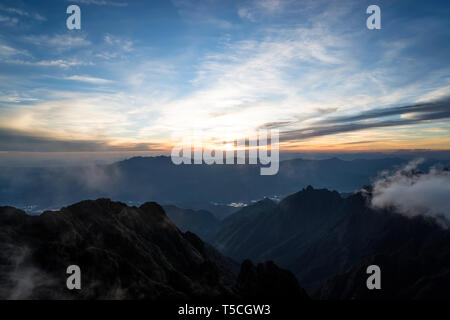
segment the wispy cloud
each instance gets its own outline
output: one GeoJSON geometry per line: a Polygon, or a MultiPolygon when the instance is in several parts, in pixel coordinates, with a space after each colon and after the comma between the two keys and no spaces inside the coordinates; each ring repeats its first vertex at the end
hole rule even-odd
{"type": "Polygon", "coordinates": [[[63,79],[70,80],[84,82],[94,84],[107,84],[113,82],[110,80],[94,77],[77,75],[73,75],[73,76],[66,77],[63,79]]]}
{"type": "Polygon", "coordinates": [[[85,62],[77,59],[65,59],[45,60],[23,60],[13,59],[4,61],[10,64],[14,64],[26,66],[45,67],[57,67],[66,69],[77,66],[84,66],[91,65],[93,64],[89,62],[85,62]]]}
{"type": "Polygon", "coordinates": [[[450,116],[450,97],[446,97],[439,100],[407,105],[366,111],[357,115],[337,117],[332,117],[322,121],[322,123],[329,123],[333,124],[358,121],[375,119],[399,115],[403,117],[410,114],[414,114],[416,116],[410,118],[418,120],[426,120],[430,118],[435,119],[445,118],[450,116]]]}
{"type": "Polygon", "coordinates": [[[42,136],[11,130],[0,129],[0,151],[31,152],[105,152],[144,151],[155,150],[159,149],[163,150],[159,144],[151,143],[134,143],[118,144],[108,140],[93,140],[59,139],[49,136],[42,136]]]}
{"type": "Polygon", "coordinates": [[[59,51],[60,52],[71,50],[72,49],[88,46],[92,43],[83,35],[72,35],[69,33],[64,34],[46,35],[33,35],[24,37],[25,41],[32,44],[36,46],[51,48],[59,51]]]}
{"type": "MultiPolygon", "coordinates": [[[[229,19],[224,17],[220,10],[213,10],[219,8],[212,8],[211,3],[205,2],[201,2],[193,0],[172,0],[172,2],[178,10],[179,14],[188,22],[192,24],[196,24],[209,25],[222,29],[230,29],[234,27],[233,22],[229,19]]],[[[219,5],[220,6],[221,2],[215,2],[214,5],[219,5]]]]}
{"type": "Polygon", "coordinates": [[[331,118],[318,122],[327,124],[323,125],[313,125],[297,130],[288,131],[282,133],[280,138],[283,140],[298,140],[321,136],[362,130],[374,128],[392,127],[409,125],[432,121],[441,121],[450,119],[450,98],[444,98],[444,99],[430,102],[382,109],[383,110],[372,110],[355,115],[349,116],[331,118]],[[393,116],[400,116],[393,119],[388,118],[393,116]]]}
{"type": "Polygon", "coordinates": [[[21,132],[25,132],[32,136],[47,136],[57,140],[105,140],[118,142],[139,143],[135,137],[137,121],[130,112],[129,97],[116,93],[93,93],[50,91],[41,93],[42,100],[32,104],[16,104],[10,107],[4,105],[2,111],[3,116],[0,120],[0,128],[21,132]]]}
{"type": "Polygon", "coordinates": [[[126,2],[121,2],[102,0],[68,0],[69,2],[76,3],[84,4],[89,5],[107,6],[120,7],[124,7],[128,6],[128,3],[126,2]]]}
{"type": "Polygon", "coordinates": [[[13,92],[6,92],[0,91],[0,103],[19,103],[34,102],[38,101],[38,99],[33,97],[27,96],[19,93],[15,91],[13,92]]]}
{"type": "MultiPolygon", "coordinates": [[[[0,5],[0,11],[1,11],[16,15],[29,18],[32,18],[39,21],[46,21],[46,18],[40,14],[38,13],[31,13],[27,11],[20,9],[11,7],[7,7],[2,5],[0,5]]],[[[16,20],[18,20],[17,17],[16,20]]]]}
{"type": "Polygon", "coordinates": [[[131,52],[133,49],[133,43],[131,40],[125,39],[109,34],[106,34],[108,35],[105,35],[104,40],[108,45],[114,46],[123,51],[127,52],[131,52]]]}
{"type": "Polygon", "coordinates": [[[35,98],[21,96],[18,94],[17,93],[11,94],[5,95],[7,94],[0,93],[0,102],[7,103],[17,103],[34,102],[39,100],[35,98]]]}
{"type": "Polygon", "coordinates": [[[13,26],[17,25],[17,24],[19,20],[17,18],[13,17],[6,16],[2,15],[0,15],[0,23],[2,23],[8,26],[13,26]]]}
{"type": "Polygon", "coordinates": [[[285,13],[287,8],[290,11],[299,11],[298,6],[309,7],[309,0],[302,1],[301,3],[294,0],[251,0],[239,5],[237,12],[239,17],[245,20],[249,20],[255,22],[262,18],[276,16],[285,13]]]}
{"type": "Polygon", "coordinates": [[[301,70],[302,66],[309,68],[313,65],[320,65],[324,68],[337,67],[345,62],[344,42],[330,33],[323,28],[318,26],[310,29],[302,28],[282,30],[271,34],[261,41],[247,40],[231,44],[225,44],[222,52],[205,56],[197,71],[197,77],[191,82],[197,90],[193,93],[178,100],[172,101],[161,106],[162,120],[165,124],[174,128],[185,128],[189,125],[207,130],[214,128],[227,128],[237,132],[244,132],[248,129],[255,129],[268,121],[273,122],[274,118],[284,123],[300,114],[316,114],[317,105],[306,104],[301,90],[309,83],[303,83],[303,79],[293,79],[294,72],[301,70]],[[176,113],[181,117],[172,117],[176,113]],[[275,105],[277,112],[273,112],[275,105]]]}
{"type": "Polygon", "coordinates": [[[10,46],[4,43],[0,40],[0,58],[5,59],[10,58],[16,56],[29,56],[29,53],[23,50],[20,50],[10,46]]]}
{"type": "Polygon", "coordinates": [[[270,13],[283,11],[284,8],[293,2],[292,0],[254,0],[252,1],[248,1],[248,6],[252,8],[254,10],[262,10],[270,13]]]}

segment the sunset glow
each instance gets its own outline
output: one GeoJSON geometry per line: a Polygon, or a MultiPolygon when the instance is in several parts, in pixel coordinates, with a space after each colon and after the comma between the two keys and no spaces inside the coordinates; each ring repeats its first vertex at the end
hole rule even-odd
{"type": "MultiPolygon", "coordinates": [[[[333,1],[284,1],[278,0],[227,2],[214,1],[194,4],[189,1],[156,2],[129,2],[126,6],[100,5],[90,1],[78,1],[85,14],[81,30],[66,30],[64,18],[65,1],[58,5],[46,5],[46,1],[28,4],[23,10],[43,19],[20,19],[20,24],[4,21],[0,33],[0,152],[45,152],[139,153],[168,154],[180,136],[185,137],[196,131],[207,137],[204,147],[225,143],[224,150],[233,149],[229,143],[259,129],[280,129],[280,152],[319,151],[368,151],[417,149],[450,150],[449,106],[450,80],[448,37],[449,21],[437,4],[426,19],[433,19],[433,30],[421,28],[420,3],[414,11],[403,1],[394,1],[384,5],[383,28],[369,31],[365,26],[365,3],[354,1],[344,7],[333,1]],[[118,14],[129,17],[111,23],[118,14]],[[151,18],[158,11],[158,19],[151,18]]],[[[12,2],[0,7],[1,15],[14,14],[12,2]]]]}

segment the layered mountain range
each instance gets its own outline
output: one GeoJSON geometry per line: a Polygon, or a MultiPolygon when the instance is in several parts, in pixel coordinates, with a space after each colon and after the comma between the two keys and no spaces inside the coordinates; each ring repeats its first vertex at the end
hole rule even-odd
{"type": "MultiPolygon", "coordinates": [[[[225,219],[206,210],[176,205],[176,201],[161,206],[154,202],[147,202],[137,207],[103,198],[93,201],[83,201],[67,207],[33,216],[13,207],[0,207],[0,298],[63,299],[142,299],[178,301],[198,301],[303,300],[309,297],[320,299],[410,299],[450,298],[444,287],[450,281],[450,236],[448,214],[449,170],[444,168],[425,171],[433,162],[428,161],[421,164],[408,165],[357,191],[345,193],[311,186],[300,187],[280,201],[264,198],[227,214],[225,219]],[[70,291],[66,287],[66,267],[79,264],[83,275],[83,289],[70,291]],[[367,268],[372,264],[381,268],[381,290],[367,290],[367,268]]],[[[179,199],[191,197],[194,202],[212,195],[212,200],[249,199],[259,195],[286,192],[304,183],[300,178],[330,185],[335,181],[342,187],[369,180],[378,168],[396,167],[395,160],[390,159],[379,162],[349,162],[333,159],[322,162],[295,160],[281,163],[280,177],[254,177],[247,173],[256,168],[233,166],[167,166],[167,157],[149,159],[136,158],[107,167],[105,175],[97,176],[96,184],[105,193],[111,192],[138,200],[148,195],[169,199],[169,191],[179,199]],[[110,177],[121,166],[119,181],[110,177]],[[146,172],[149,160],[152,164],[150,173],[146,172]]],[[[34,189],[37,198],[56,188],[56,184],[48,188],[34,189]]],[[[63,192],[75,189],[80,185],[74,184],[63,192]]],[[[8,188],[3,185],[2,196],[8,188]]]]}
{"type": "MultiPolygon", "coordinates": [[[[110,198],[134,205],[154,200],[161,204],[171,204],[195,210],[204,209],[209,210],[218,217],[222,218],[231,212],[224,205],[234,202],[250,203],[255,200],[276,196],[282,198],[312,184],[316,188],[325,188],[342,192],[353,192],[362,186],[372,183],[380,171],[387,170],[406,164],[407,160],[396,158],[345,161],[337,158],[322,160],[314,160],[296,159],[281,161],[278,174],[273,176],[260,176],[260,165],[174,165],[169,157],[137,157],[107,165],[101,165],[77,167],[44,167],[38,168],[0,167],[0,203],[22,208],[30,212],[38,212],[49,209],[54,209],[87,199],[110,198]]],[[[424,170],[438,162],[434,160],[429,160],[419,166],[424,170]]]]}
{"type": "Polygon", "coordinates": [[[450,282],[450,232],[433,218],[421,216],[409,217],[398,213],[394,208],[376,209],[370,205],[371,187],[344,198],[337,192],[324,189],[315,189],[310,186],[276,203],[266,199],[244,208],[225,219],[213,228],[205,235],[205,239],[224,254],[238,261],[248,258],[258,261],[271,260],[294,273],[299,281],[313,297],[324,299],[399,298],[403,299],[449,297],[440,284],[450,282]],[[383,277],[383,290],[368,290],[366,284],[367,277],[366,268],[373,264],[380,266],[383,277]]]}

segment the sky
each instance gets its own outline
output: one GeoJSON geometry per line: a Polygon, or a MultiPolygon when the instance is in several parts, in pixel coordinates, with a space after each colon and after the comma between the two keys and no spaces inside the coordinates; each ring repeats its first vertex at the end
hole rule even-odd
{"type": "Polygon", "coordinates": [[[60,0],[46,1],[2,0],[0,4],[0,157],[38,153],[59,154],[111,153],[120,154],[167,154],[180,137],[200,133],[207,143],[244,137],[259,129],[279,129],[281,151],[370,151],[419,149],[450,150],[450,3],[446,1],[424,1],[392,0],[387,1],[257,0],[238,1],[226,0],[139,0],[60,0]],[[381,10],[381,30],[369,30],[366,26],[367,6],[377,4],[381,10]],[[67,30],[67,6],[77,4],[81,10],[81,30],[67,30]]]}

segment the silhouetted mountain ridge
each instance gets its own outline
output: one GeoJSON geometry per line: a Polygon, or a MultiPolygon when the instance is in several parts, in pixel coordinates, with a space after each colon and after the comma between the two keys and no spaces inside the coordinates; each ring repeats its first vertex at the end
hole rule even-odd
{"type": "MultiPolygon", "coordinates": [[[[182,233],[167,216],[161,206],[153,202],[148,202],[138,207],[132,207],[105,199],[81,202],[55,211],[48,211],[39,216],[29,216],[22,211],[11,207],[0,207],[0,298],[19,299],[142,299],[178,301],[198,300],[219,301],[224,298],[239,301],[254,297],[241,290],[253,281],[242,274],[237,274],[239,266],[191,233],[182,233]],[[82,273],[82,289],[70,291],[66,287],[66,268],[70,265],[79,265],[82,273]]],[[[270,279],[292,287],[298,286],[297,282],[290,284],[291,279],[286,277],[286,271],[271,267],[270,279]]],[[[287,298],[282,291],[272,292],[273,284],[260,288],[261,297],[274,299],[278,296],[287,298]]],[[[298,300],[306,298],[302,291],[290,298],[298,300]]]]}
{"type": "MultiPolygon", "coordinates": [[[[447,274],[450,269],[450,242],[446,243],[442,238],[449,238],[449,231],[442,229],[438,223],[431,218],[417,216],[412,218],[404,216],[390,209],[376,210],[369,205],[371,195],[369,187],[363,192],[358,192],[346,198],[342,198],[337,192],[323,189],[315,189],[308,187],[282,200],[278,205],[262,210],[255,210],[255,214],[250,220],[243,208],[221,223],[211,241],[220,251],[239,261],[248,257],[256,261],[273,260],[279,265],[292,271],[304,287],[312,291],[320,286],[322,282],[336,275],[316,296],[323,298],[365,298],[359,291],[366,293],[365,279],[368,275],[361,271],[367,264],[359,261],[381,260],[374,257],[386,257],[383,265],[388,279],[392,280],[390,290],[382,297],[413,297],[415,292],[407,290],[414,287],[414,281],[423,281],[440,273],[447,274]],[[407,269],[407,261],[418,261],[419,271],[404,271],[409,277],[408,287],[401,292],[402,285],[399,281],[407,282],[404,277],[389,276],[403,268],[407,269]],[[436,255],[441,264],[430,271],[433,264],[432,256],[426,253],[422,248],[430,248],[437,253],[439,246],[443,251],[436,255]],[[229,218],[233,218],[233,224],[227,223],[229,218]],[[355,283],[355,273],[360,276],[355,283]],[[413,251],[418,255],[414,258],[413,251]]],[[[431,290],[426,294],[437,295],[436,290],[431,290]]],[[[252,206],[248,206],[245,211],[252,211],[252,206]]],[[[411,263],[410,269],[417,268],[411,263]]]]}

